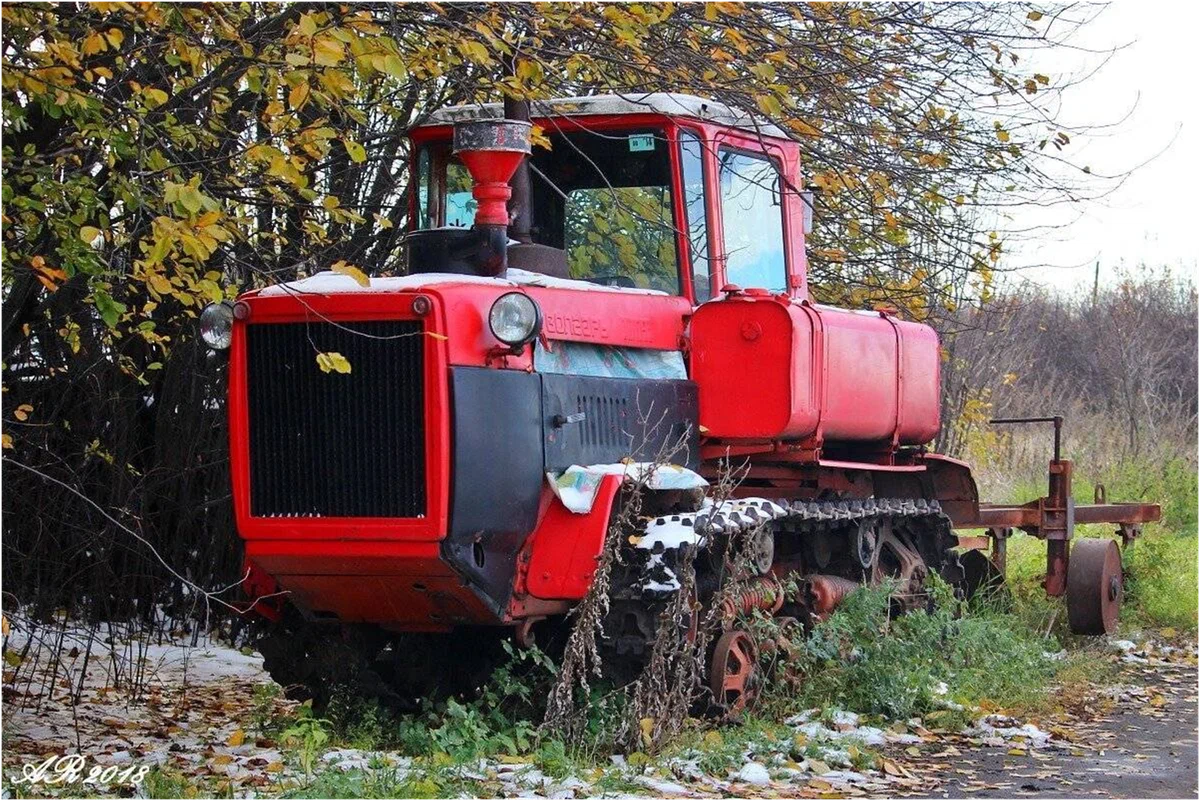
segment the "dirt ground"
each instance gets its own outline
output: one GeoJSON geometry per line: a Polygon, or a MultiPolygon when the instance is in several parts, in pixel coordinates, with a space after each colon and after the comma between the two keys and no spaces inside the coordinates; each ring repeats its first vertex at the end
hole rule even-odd
{"type": "Polygon", "coordinates": [[[951,759],[933,756],[946,750],[921,747],[922,754],[905,765],[918,774],[936,775],[944,780],[940,787],[930,789],[930,795],[950,798],[1043,797],[1064,798],[1194,798],[1198,797],[1197,766],[1197,668],[1187,664],[1124,664],[1120,684],[1073,718],[1046,725],[1052,731],[1071,735],[1071,750],[989,747],[973,744],[965,736],[957,747],[962,755],[951,759]]]}
{"type": "MultiPolygon", "coordinates": [[[[795,730],[823,740],[832,754],[860,739],[884,757],[875,770],[856,771],[816,759],[793,762],[785,755],[747,752],[742,769],[718,776],[700,774],[686,760],[651,767],[627,777],[649,797],[710,798],[733,797],[936,797],[1197,798],[1197,674],[1195,645],[1175,649],[1116,642],[1101,659],[1119,665],[1115,683],[1100,692],[1065,693],[1062,713],[1042,719],[1019,720],[986,715],[961,734],[926,730],[917,720],[883,729],[869,727],[848,714],[832,722],[796,721],[795,730]]],[[[215,792],[236,797],[274,796],[299,786],[301,778],[294,755],[257,733],[255,719],[274,710],[257,689],[269,682],[258,655],[208,641],[191,648],[173,644],[152,645],[82,665],[80,639],[59,636],[26,651],[23,663],[6,665],[3,712],[4,797],[62,793],[67,788],[31,788],[12,784],[26,767],[58,754],[79,753],[98,766],[157,765],[194,783],[201,793],[215,792]],[[120,673],[127,679],[135,665],[142,664],[144,692],[136,702],[112,688],[120,673]],[[82,704],[69,703],[76,692],[82,704]]],[[[604,792],[581,778],[553,781],[526,761],[500,757],[470,770],[479,796],[567,798],[596,797],[604,792]]],[[[384,762],[403,772],[412,762],[402,755],[342,748],[326,752],[320,759],[329,770],[359,770],[384,762]]],[[[86,794],[128,795],[134,788],[117,783],[86,794]]]]}

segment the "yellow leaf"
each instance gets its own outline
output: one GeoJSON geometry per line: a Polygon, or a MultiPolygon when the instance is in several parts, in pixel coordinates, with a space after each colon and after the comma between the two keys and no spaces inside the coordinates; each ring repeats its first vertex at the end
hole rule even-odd
{"type": "Polygon", "coordinates": [[[82,50],[84,55],[92,55],[102,51],[107,48],[107,43],[101,33],[92,33],[83,41],[82,50]]]}
{"type": "Polygon", "coordinates": [[[142,90],[142,94],[145,99],[147,107],[151,108],[155,108],[166,103],[168,99],[167,93],[163,90],[151,87],[147,87],[142,90]]]}
{"type": "Polygon", "coordinates": [[[229,736],[226,742],[227,745],[231,747],[237,747],[242,745],[245,740],[245,733],[240,727],[229,736]]]}
{"type": "Polygon", "coordinates": [[[102,232],[100,229],[93,226],[84,226],[80,228],[79,235],[81,241],[90,244],[98,237],[102,236],[102,232]]]}
{"type": "MultiPolygon", "coordinates": [[[[11,435],[5,433],[0,436],[0,443],[4,449],[14,448],[13,441],[11,435]]],[[[4,632],[7,634],[7,631],[4,632]]]]}
{"type": "Polygon", "coordinates": [[[169,280],[163,274],[155,273],[148,277],[148,282],[153,290],[160,295],[169,295],[173,293],[173,288],[169,280]]]}
{"type": "Polygon", "coordinates": [[[361,286],[366,287],[370,287],[370,280],[368,276],[355,266],[350,264],[343,260],[340,260],[332,265],[331,269],[334,273],[351,277],[357,283],[361,286]]]}
{"type": "Polygon", "coordinates": [[[314,60],[316,64],[323,66],[332,66],[337,64],[344,58],[344,51],[342,43],[328,36],[322,36],[314,41],[314,60]]]}
{"type": "Polygon", "coordinates": [[[289,103],[293,109],[297,109],[301,108],[308,98],[310,89],[307,81],[298,84],[290,90],[288,97],[289,103]]]}
{"type": "Polygon", "coordinates": [[[457,44],[458,49],[467,60],[481,64],[491,63],[491,59],[485,46],[474,40],[465,39],[459,41],[457,44]]]}
{"type": "Polygon", "coordinates": [[[113,27],[109,29],[105,35],[106,38],[113,49],[116,49],[120,47],[124,38],[124,33],[118,28],[113,27]]]}
{"type": "Polygon", "coordinates": [[[278,773],[283,771],[284,767],[283,762],[276,761],[268,764],[264,769],[267,773],[278,773]]]}
{"type": "Polygon", "coordinates": [[[1028,13],[1027,16],[1028,19],[1035,22],[1039,20],[1043,17],[1043,13],[1039,11],[1033,10],[1028,13]]]}
{"type": "Polygon", "coordinates": [[[775,95],[771,94],[758,94],[755,98],[756,103],[761,111],[765,114],[773,116],[781,115],[783,111],[781,103],[775,95]]]}
{"type": "Polygon", "coordinates": [[[21,404],[14,412],[14,417],[19,421],[26,421],[33,410],[33,406],[29,404],[21,404]]]}
{"type": "Polygon", "coordinates": [[[299,32],[305,36],[310,37],[316,33],[317,29],[316,14],[310,13],[304,13],[301,17],[298,23],[299,32]]]}
{"type": "Polygon", "coordinates": [[[0,615],[0,633],[4,636],[8,636],[10,632],[10,626],[6,616],[0,615]]]}
{"type": "Polygon", "coordinates": [[[331,352],[327,354],[331,365],[334,371],[344,374],[350,374],[352,371],[351,363],[341,354],[336,352],[331,352]]]}
{"type": "Polygon", "coordinates": [[[221,754],[213,757],[212,763],[217,766],[224,766],[233,762],[233,756],[225,754],[221,754]]]}
{"type": "Polygon", "coordinates": [[[336,372],[344,374],[351,374],[351,366],[348,360],[341,354],[337,352],[319,352],[316,357],[317,365],[324,373],[336,372]]]}
{"type": "Polygon", "coordinates": [[[1000,142],[1008,142],[1010,139],[1010,135],[1008,131],[1002,129],[998,129],[996,133],[997,137],[1000,142]]]}
{"type": "Polygon", "coordinates": [[[343,142],[347,152],[353,162],[360,163],[366,160],[366,152],[364,147],[360,144],[346,138],[343,142]]]}
{"type": "Polygon", "coordinates": [[[653,741],[654,718],[650,717],[645,717],[639,720],[639,726],[643,742],[647,747],[651,745],[653,741]]]}

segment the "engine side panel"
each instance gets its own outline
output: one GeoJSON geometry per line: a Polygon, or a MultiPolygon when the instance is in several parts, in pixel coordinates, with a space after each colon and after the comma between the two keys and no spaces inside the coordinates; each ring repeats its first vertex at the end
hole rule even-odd
{"type": "Polygon", "coordinates": [[[508,604],[518,551],[537,522],[544,478],[542,436],[541,376],[524,372],[458,367],[449,370],[453,413],[452,434],[452,475],[449,533],[441,545],[444,558],[498,615],[508,604]]]}
{"type": "Polygon", "coordinates": [[[670,443],[682,441],[686,446],[683,452],[672,456],[673,461],[695,468],[699,463],[698,400],[696,385],[692,381],[615,378],[590,376],[542,374],[545,469],[557,472],[574,465],[613,463],[627,457],[645,461],[652,460],[670,443]],[[581,415],[582,419],[569,421],[570,415],[581,415]]]}

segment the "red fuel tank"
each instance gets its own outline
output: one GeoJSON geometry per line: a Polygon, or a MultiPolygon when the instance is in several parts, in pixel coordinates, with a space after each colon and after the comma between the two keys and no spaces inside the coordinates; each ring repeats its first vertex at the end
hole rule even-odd
{"type": "Polygon", "coordinates": [[[699,306],[691,320],[691,377],[699,386],[700,425],[704,436],[726,440],[814,440],[827,446],[839,443],[890,443],[894,445],[918,445],[932,441],[939,429],[940,356],[937,335],[929,326],[903,321],[886,313],[841,310],[750,290],[699,306]]]}

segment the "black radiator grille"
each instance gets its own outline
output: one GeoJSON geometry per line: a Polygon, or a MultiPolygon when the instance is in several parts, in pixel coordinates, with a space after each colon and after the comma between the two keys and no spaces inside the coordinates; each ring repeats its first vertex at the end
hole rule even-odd
{"type": "Polygon", "coordinates": [[[418,517],[426,514],[423,335],[420,321],[375,321],[338,324],[322,322],[248,325],[247,334],[251,515],[257,517],[418,517]],[[316,361],[317,351],[341,353],[351,364],[350,374],[322,373],[316,361]]]}

